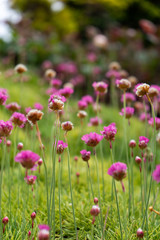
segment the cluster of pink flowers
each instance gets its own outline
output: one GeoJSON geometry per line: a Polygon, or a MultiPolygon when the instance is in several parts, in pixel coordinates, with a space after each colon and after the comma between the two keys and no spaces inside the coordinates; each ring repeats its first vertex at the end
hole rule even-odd
{"type": "Polygon", "coordinates": [[[106,82],[100,81],[102,82],[94,82],[92,85],[94,89],[97,93],[98,94],[103,94],[107,92],[108,84],[104,83],[106,82]]]}
{"type": "Polygon", "coordinates": [[[13,122],[15,126],[20,126],[18,127],[23,128],[25,124],[27,121],[27,119],[24,114],[18,112],[14,112],[11,117],[10,120],[11,122],[12,120],[12,124],[13,122]]]}
{"type": "MultiPolygon", "coordinates": [[[[155,122],[156,130],[159,130],[160,128],[160,118],[156,117],[155,118],[155,122]]],[[[153,128],[154,126],[154,119],[152,118],[150,118],[148,122],[153,128]]]]}
{"type": "Polygon", "coordinates": [[[104,130],[100,132],[104,137],[106,140],[110,142],[110,148],[112,148],[111,140],[112,141],[116,140],[115,139],[115,136],[117,132],[116,124],[114,123],[112,123],[106,127],[104,127],[104,130]]]}
{"type": "Polygon", "coordinates": [[[60,95],[66,97],[64,98],[68,98],[72,95],[70,94],[73,94],[74,90],[72,88],[66,87],[64,88],[59,90],[58,92],[60,95]]]}
{"type": "Polygon", "coordinates": [[[2,88],[0,88],[0,105],[6,104],[5,103],[8,98],[7,90],[2,88]]]}
{"type": "Polygon", "coordinates": [[[102,120],[98,117],[97,116],[93,118],[90,118],[90,124],[89,122],[88,126],[99,126],[97,125],[102,124],[102,120]]]}
{"type": "Polygon", "coordinates": [[[94,132],[91,132],[91,133],[84,135],[81,139],[89,146],[93,147],[97,146],[97,145],[103,138],[104,137],[94,132]]]}
{"type": "Polygon", "coordinates": [[[153,171],[152,176],[154,180],[158,183],[160,182],[160,165],[157,165],[155,170],[153,171]]]}
{"type": "Polygon", "coordinates": [[[146,148],[149,141],[149,139],[144,136],[140,136],[139,139],[139,146],[141,150],[142,148],[142,150],[146,148]]]}
{"type": "Polygon", "coordinates": [[[64,149],[68,147],[68,144],[67,144],[61,140],[59,140],[57,144],[57,154],[62,154],[64,150],[64,149]]]}
{"type": "Polygon", "coordinates": [[[10,121],[6,121],[0,120],[0,138],[4,137],[8,137],[10,135],[13,128],[13,126],[11,122],[10,121]]]}
{"type": "Polygon", "coordinates": [[[39,225],[38,228],[39,226],[38,240],[49,240],[50,236],[49,231],[50,231],[50,227],[47,225],[39,225]]]}
{"type": "Polygon", "coordinates": [[[13,102],[8,104],[7,103],[6,107],[9,111],[14,112],[19,110],[22,108],[17,104],[19,103],[13,102]]]}
{"type": "Polygon", "coordinates": [[[89,161],[91,153],[90,151],[82,150],[80,151],[82,159],[85,161],[89,161]]]}
{"type": "MultiPolygon", "coordinates": [[[[133,116],[134,112],[134,108],[130,107],[126,107],[125,111],[126,110],[125,114],[125,118],[129,119],[133,116]]],[[[122,117],[124,115],[124,108],[122,108],[120,114],[122,117]]]]}
{"type": "MultiPolygon", "coordinates": [[[[34,108],[41,111],[42,109],[43,111],[43,105],[39,103],[35,103],[34,106],[34,108]]],[[[31,110],[31,109],[30,108],[30,110],[31,110]]]]}
{"type": "Polygon", "coordinates": [[[15,156],[15,162],[17,162],[21,163],[22,166],[27,169],[32,169],[37,161],[40,159],[40,156],[37,154],[29,150],[25,150],[20,152],[15,156]]]}
{"type": "Polygon", "coordinates": [[[55,78],[51,80],[50,83],[53,88],[57,89],[62,85],[62,81],[59,79],[55,78]]]}
{"type": "Polygon", "coordinates": [[[132,93],[130,93],[126,92],[124,96],[124,94],[121,96],[121,102],[124,102],[124,97],[126,98],[126,102],[129,103],[134,102],[136,99],[135,95],[132,93]]]}

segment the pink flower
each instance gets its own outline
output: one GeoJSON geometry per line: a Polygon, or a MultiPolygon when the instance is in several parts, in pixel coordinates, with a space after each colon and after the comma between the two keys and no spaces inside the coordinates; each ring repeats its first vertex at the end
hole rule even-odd
{"type": "Polygon", "coordinates": [[[2,88],[0,88],[0,105],[6,104],[5,103],[8,98],[7,90],[2,88]]]}
{"type": "Polygon", "coordinates": [[[49,88],[46,90],[46,94],[49,95],[55,94],[57,91],[57,89],[55,88],[49,88]]]}
{"type": "Polygon", "coordinates": [[[114,123],[112,123],[106,127],[104,127],[104,131],[99,132],[104,136],[104,138],[108,141],[114,141],[115,140],[115,136],[117,132],[116,124],[114,123]]]}
{"type": "Polygon", "coordinates": [[[34,108],[41,111],[42,109],[43,111],[43,105],[42,105],[39,103],[35,103],[34,106],[34,108]]]}
{"type": "Polygon", "coordinates": [[[125,192],[124,184],[123,184],[122,180],[126,177],[127,171],[127,165],[125,163],[117,162],[113,164],[112,165],[108,170],[108,174],[114,178],[116,180],[121,182],[123,191],[125,192]]]}
{"type": "Polygon", "coordinates": [[[97,57],[95,53],[93,52],[91,52],[87,54],[87,59],[91,62],[95,62],[97,59],[97,57]]]}
{"type": "Polygon", "coordinates": [[[13,128],[13,126],[11,122],[10,121],[6,121],[0,120],[0,138],[4,137],[8,137],[10,135],[13,128]]]}
{"type": "Polygon", "coordinates": [[[125,101],[124,100],[124,95],[126,98],[126,102],[130,102],[128,103],[135,101],[136,99],[135,95],[132,93],[130,93],[126,92],[125,96],[124,93],[121,97],[121,102],[125,101]]]}
{"type": "Polygon", "coordinates": [[[153,171],[152,176],[154,180],[158,183],[160,182],[160,165],[157,165],[155,170],[153,171]]]}
{"type": "Polygon", "coordinates": [[[57,89],[62,85],[62,81],[59,79],[53,78],[55,79],[52,79],[50,83],[52,87],[57,89]]]}
{"type": "Polygon", "coordinates": [[[29,107],[25,108],[26,115],[27,113],[28,115],[28,112],[33,108],[30,107],[29,107]]]}
{"type": "Polygon", "coordinates": [[[17,104],[19,103],[13,102],[11,104],[10,102],[7,106],[6,104],[6,107],[9,111],[14,112],[19,110],[22,108],[17,104]]]}
{"type": "Polygon", "coordinates": [[[117,162],[113,164],[112,165],[108,170],[108,174],[114,178],[115,180],[120,181],[126,177],[127,169],[127,165],[125,163],[117,162]]]}
{"type": "Polygon", "coordinates": [[[88,146],[95,147],[103,138],[104,137],[94,132],[92,132],[90,133],[85,135],[81,138],[88,146]]]}
{"type": "Polygon", "coordinates": [[[62,101],[63,103],[66,102],[66,99],[63,95],[62,97],[59,93],[57,94],[52,94],[49,99],[48,101],[49,103],[54,101],[56,99],[62,101]]]}
{"type": "Polygon", "coordinates": [[[90,123],[87,125],[92,126],[99,126],[97,125],[102,124],[102,120],[96,116],[97,117],[91,118],[90,119],[90,123]]]}
{"type": "Polygon", "coordinates": [[[58,91],[60,95],[66,97],[64,98],[68,98],[72,95],[70,94],[73,94],[74,90],[72,88],[66,87],[62,89],[61,89],[58,91]]]}
{"type": "Polygon", "coordinates": [[[100,81],[102,82],[94,82],[92,85],[95,91],[97,91],[99,93],[106,93],[107,92],[108,84],[104,83],[106,82],[100,81]]]}
{"type": "Polygon", "coordinates": [[[24,114],[18,112],[14,112],[11,117],[10,120],[11,121],[16,125],[14,126],[20,126],[18,127],[23,128],[27,120],[24,114]]]}
{"type": "Polygon", "coordinates": [[[37,176],[31,175],[29,176],[28,176],[24,179],[26,180],[28,185],[32,185],[35,184],[36,178],[37,180],[37,176]]]}
{"type": "MultiPolygon", "coordinates": [[[[130,107],[126,107],[126,111],[125,116],[128,120],[129,119],[133,116],[134,112],[134,108],[130,107]]],[[[124,114],[124,108],[122,108],[120,114],[122,117],[124,114]]]]}
{"type": "Polygon", "coordinates": [[[23,167],[27,169],[31,169],[40,158],[41,157],[37,154],[29,150],[25,150],[20,152],[15,156],[15,162],[20,162],[23,167]]]}
{"type": "Polygon", "coordinates": [[[79,101],[78,102],[78,106],[79,110],[83,110],[87,108],[88,107],[88,103],[87,105],[86,101],[81,100],[79,101]]]}
{"type": "Polygon", "coordinates": [[[64,150],[64,149],[68,147],[68,144],[67,144],[61,140],[59,140],[57,144],[57,154],[62,154],[64,150]]]}
{"type": "Polygon", "coordinates": [[[84,95],[86,96],[83,96],[81,100],[86,102],[88,104],[92,104],[93,102],[93,97],[89,95],[84,95]]]}
{"type": "Polygon", "coordinates": [[[113,78],[114,77],[116,79],[120,79],[121,77],[119,72],[115,70],[111,70],[113,69],[109,70],[106,74],[106,77],[109,78],[113,78]]]}
{"type": "Polygon", "coordinates": [[[80,151],[81,155],[81,156],[84,161],[88,161],[90,158],[91,152],[90,151],[82,150],[80,151]]]}
{"type": "Polygon", "coordinates": [[[142,150],[146,148],[149,141],[149,139],[143,136],[140,136],[139,139],[139,146],[141,150],[142,148],[142,150]]]}
{"type": "Polygon", "coordinates": [[[40,230],[45,230],[49,231],[50,229],[51,228],[47,225],[43,224],[44,225],[40,225],[38,226],[40,230]]]}
{"type": "MultiPolygon", "coordinates": [[[[156,117],[155,116],[155,120],[156,130],[160,129],[160,118],[156,117]]],[[[152,118],[147,122],[153,127],[154,127],[154,119],[152,118]]]]}
{"type": "Polygon", "coordinates": [[[49,240],[49,231],[50,229],[48,225],[39,225],[39,228],[40,230],[38,234],[38,240],[49,240]]]}
{"type": "Polygon", "coordinates": [[[139,117],[142,122],[144,122],[147,117],[147,120],[151,119],[150,118],[150,114],[148,112],[146,117],[146,114],[145,113],[141,113],[140,117],[139,117]]]}
{"type": "Polygon", "coordinates": [[[99,215],[100,211],[100,207],[97,205],[93,205],[91,211],[90,209],[90,213],[93,217],[92,224],[96,223],[95,222],[95,217],[99,215]]]}

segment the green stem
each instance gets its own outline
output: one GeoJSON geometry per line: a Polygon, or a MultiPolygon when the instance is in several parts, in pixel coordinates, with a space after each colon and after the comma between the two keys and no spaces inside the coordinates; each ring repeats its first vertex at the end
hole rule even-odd
{"type": "Polygon", "coordinates": [[[63,239],[62,224],[61,209],[61,162],[59,162],[59,175],[58,184],[58,188],[59,202],[59,211],[60,225],[60,239],[63,239]]]}
{"type": "Polygon", "coordinates": [[[90,166],[88,166],[89,174],[90,183],[91,187],[92,197],[94,200],[94,195],[92,183],[91,175],[90,170],[90,166]]]}

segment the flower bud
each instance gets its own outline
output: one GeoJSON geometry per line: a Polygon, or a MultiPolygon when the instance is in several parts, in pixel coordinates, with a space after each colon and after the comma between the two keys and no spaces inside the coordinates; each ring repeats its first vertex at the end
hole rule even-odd
{"type": "Polygon", "coordinates": [[[142,161],[142,159],[138,156],[136,156],[135,160],[138,165],[140,165],[142,161]]]}
{"type": "Polygon", "coordinates": [[[94,202],[97,206],[98,202],[98,198],[96,196],[94,199],[94,202]]]}
{"type": "Polygon", "coordinates": [[[137,237],[140,239],[144,237],[144,233],[142,229],[140,227],[137,231],[137,237]]]}
{"type": "Polygon", "coordinates": [[[36,213],[34,211],[31,215],[31,219],[34,220],[36,217],[36,213]]]}
{"type": "Polygon", "coordinates": [[[17,148],[20,152],[23,148],[23,142],[22,144],[21,142],[17,144],[17,148]]]}
{"type": "Polygon", "coordinates": [[[35,109],[33,109],[29,111],[27,115],[27,117],[28,121],[32,123],[32,124],[36,124],[36,122],[42,119],[43,113],[42,111],[35,109]]]}
{"type": "Polygon", "coordinates": [[[134,140],[130,140],[129,145],[130,148],[132,148],[136,147],[136,141],[134,140]]]}
{"type": "Polygon", "coordinates": [[[85,118],[87,115],[87,113],[86,112],[81,110],[81,112],[80,110],[77,114],[77,117],[81,119],[85,118]]]}
{"type": "Polygon", "coordinates": [[[117,85],[118,87],[119,88],[124,91],[126,91],[129,87],[130,89],[131,85],[130,81],[129,81],[126,79],[122,79],[120,80],[119,80],[117,85]]]}
{"type": "Polygon", "coordinates": [[[38,163],[39,166],[41,166],[43,162],[42,158],[40,158],[37,163],[38,163]]]}
{"type": "Polygon", "coordinates": [[[2,219],[2,222],[5,226],[7,224],[9,220],[7,216],[2,219]]]}
{"type": "Polygon", "coordinates": [[[98,216],[100,212],[100,209],[98,205],[93,205],[91,210],[90,213],[92,216],[98,216]]]}
{"type": "Polygon", "coordinates": [[[8,148],[9,147],[10,147],[12,143],[10,140],[7,140],[6,144],[8,148]]]}
{"type": "Polygon", "coordinates": [[[22,64],[18,64],[17,66],[16,64],[15,71],[20,74],[21,74],[27,71],[27,67],[26,66],[22,64]]]}

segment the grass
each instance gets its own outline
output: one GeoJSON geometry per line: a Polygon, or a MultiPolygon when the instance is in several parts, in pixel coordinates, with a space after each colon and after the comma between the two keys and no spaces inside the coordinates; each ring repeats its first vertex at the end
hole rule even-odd
{"type": "MultiPolygon", "coordinates": [[[[36,211],[37,215],[35,221],[34,230],[32,234],[36,238],[39,224],[47,224],[47,212],[45,183],[44,166],[42,165],[40,174],[36,171],[37,179],[34,189],[35,199],[31,190],[31,186],[28,186],[24,180],[25,172],[24,168],[17,163],[14,164],[14,141],[24,143],[24,149],[29,149],[41,155],[38,141],[36,134],[35,129],[31,130],[29,126],[24,129],[17,129],[17,133],[13,132],[11,136],[12,144],[10,151],[6,156],[4,174],[3,172],[2,216],[9,216],[9,221],[3,239],[12,239],[16,240],[21,239],[28,239],[28,231],[31,230],[31,212],[36,211]],[[9,210],[9,184],[11,184],[11,214],[9,210]],[[7,160],[8,158],[13,166],[8,173],[7,160]]],[[[102,104],[102,109],[100,116],[103,120],[102,126],[97,129],[87,126],[90,117],[96,116],[91,107],[87,110],[88,116],[83,125],[83,128],[80,127],[80,122],[77,116],[77,100],[69,99],[68,108],[69,118],[62,117],[62,121],[67,120],[73,121],[74,129],[68,133],[68,141],[71,158],[71,174],[76,221],[78,232],[78,239],[91,239],[92,217],[90,213],[91,208],[94,203],[92,198],[86,171],[86,163],[81,160],[79,151],[84,149],[84,143],[81,140],[82,135],[94,131],[98,131],[112,122],[116,123],[118,130],[115,141],[113,144],[114,161],[119,161],[126,162],[123,135],[123,119],[118,110],[106,105],[102,104]],[[76,166],[74,159],[75,154],[80,158],[76,166]],[[76,172],[80,172],[79,184],[77,184],[76,172]]],[[[45,153],[50,180],[51,176],[51,171],[52,165],[50,152],[50,148],[53,141],[51,138],[51,130],[54,125],[55,117],[54,113],[47,113],[47,97],[45,94],[46,85],[34,75],[29,75],[30,81],[23,84],[23,89],[18,82],[14,82],[14,77],[7,79],[1,74],[0,83],[1,87],[5,88],[9,91],[10,98],[7,102],[18,101],[21,96],[23,108],[31,106],[36,102],[42,103],[45,107],[43,119],[39,122],[39,126],[45,148],[45,153]]],[[[97,153],[99,165],[100,187],[102,220],[104,224],[107,211],[109,207],[109,212],[105,229],[104,239],[121,239],[115,197],[111,206],[111,194],[112,178],[106,173],[111,164],[111,160],[109,147],[109,143],[103,139],[102,146],[104,161],[104,181],[105,199],[103,199],[102,170],[102,156],[99,143],[97,149],[97,153]]],[[[58,168],[58,164],[61,164],[61,211],[62,221],[63,239],[76,239],[75,234],[70,193],[67,158],[67,151],[65,150],[61,163],[58,162],[58,155],[56,158],[56,165],[55,214],[55,231],[56,239],[60,239],[59,205],[58,198],[58,179],[59,173],[58,168]]],[[[136,236],[137,229],[141,226],[143,218],[141,209],[140,174],[138,166],[135,163],[133,169],[134,180],[135,214],[131,214],[130,221],[128,219],[128,182],[127,178],[123,181],[126,189],[127,207],[124,207],[124,195],[122,191],[120,183],[116,182],[117,191],[123,228],[123,236],[125,240],[124,223],[124,212],[127,216],[127,235],[130,240],[137,239],[136,236]]],[[[131,125],[127,127],[127,143],[130,139],[134,139],[138,142],[139,135],[144,135],[145,131],[144,125],[135,117],[131,119],[131,125]]],[[[156,240],[160,238],[160,231],[159,216],[152,213],[149,217],[149,239],[156,240]]],[[[94,193],[98,197],[97,179],[95,161],[91,147],[85,146],[86,149],[92,151],[92,158],[89,160],[94,193]]],[[[102,235],[100,221],[100,216],[97,216],[94,228],[94,239],[101,239],[102,235]]],[[[10,113],[2,105],[0,113],[0,118],[7,121],[10,117],[10,113]]],[[[134,150],[134,156],[140,155],[140,151],[137,146],[134,150]]],[[[152,205],[154,201],[154,197],[151,193],[150,204],[152,205]]],[[[61,130],[60,139],[64,140],[63,132],[61,130]]],[[[159,185],[155,185],[156,193],[159,185]]],[[[1,158],[3,152],[1,143],[1,158]]],[[[158,208],[158,203],[154,206],[158,208]]],[[[52,238],[52,230],[51,228],[51,240],[52,238]]],[[[151,128],[148,133],[151,134],[151,128]]]]}

